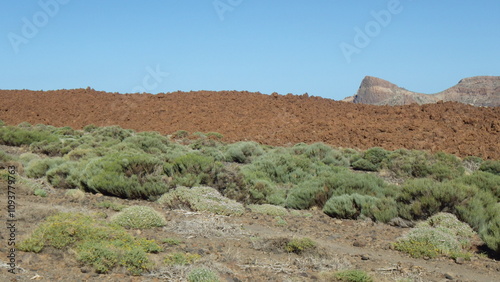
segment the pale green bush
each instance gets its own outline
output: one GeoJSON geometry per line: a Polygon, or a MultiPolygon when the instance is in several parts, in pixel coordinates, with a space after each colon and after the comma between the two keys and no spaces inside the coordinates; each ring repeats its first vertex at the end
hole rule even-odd
{"type": "Polygon", "coordinates": [[[165,194],[158,199],[158,203],[162,204],[170,208],[187,208],[196,211],[206,211],[223,215],[242,215],[244,212],[244,208],[242,204],[222,196],[216,189],[209,187],[197,187],[189,188],[181,186],[165,194]]]}
{"type": "Polygon", "coordinates": [[[475,234],[468,225],[459,221],[454,215],[446,213],[438,213],[430,218],[426,221],[419,224],[409,232],[403,236],[399,238],[395,244],[396,249],[407,253],[414,257],[435,257],[441,255],[450,256],[466,252],[471,246],[471,242],[472,238],[475,234]]]}
{"type": "Polygon", "coordinates": [[[122,211],[112,217],[111,220],[112,222],[124,227],[128,228],[145,229],[156,227],[160,227],[166,225],[166,221],[163,215],[162,215],[151,207],[143,206],[132,206],[122,210],[122,211]]]}
{"type": "Polygon", "coordinates": [[[283,216],[288,215],[288,212],[286,208],[279,206],[267,204],[263,204],[261,205],[248,205],[247,208],[251,209],[252,212],[257,213],[275,216],[283,216]]]}

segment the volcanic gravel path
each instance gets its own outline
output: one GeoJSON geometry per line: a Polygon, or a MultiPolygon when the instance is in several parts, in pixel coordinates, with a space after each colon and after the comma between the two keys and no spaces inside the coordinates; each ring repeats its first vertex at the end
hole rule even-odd
{"type": "Polygon", "coordinates": [[[0,119],[8,124],[15,125],[25,121],[34,124],[42,123],[57,126],[69,126],[79,129],[88,124],[100,126],[115,125],[140,131],[157,131],[166,135],[180,130],[223,133],[225,141],[251,140],[270,145],[287,145],[303,142],[323,142],[334,146],[364,149],[377,146],[390,150],[401,148],[448,152],[461,156],[475,155],[485,158],[500,159],[500,107],[485,108],[450,102],[424,105],[392,106],[379,106],[354,104],[316,97],[285,95],[230,91],[218,91],[177,92],[164,94],[124,94],[100,92],[88,89],[50,91],[0,90],[0,119]]]}

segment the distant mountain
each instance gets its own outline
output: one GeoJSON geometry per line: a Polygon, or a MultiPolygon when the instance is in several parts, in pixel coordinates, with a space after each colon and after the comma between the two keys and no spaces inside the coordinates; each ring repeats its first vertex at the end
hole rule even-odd
{"type": "Polygon", "coordinates": [[[500,76],[480,76],[461,79],[457,85],[436,94],[426,94],[409,91],[385,80],[376,77],[366,76],[363,80],[356,95],[344,99],[343,101],[356,103],[378,105],[406,105],[415,103],[420,104],[424,104],[435,103],[439,101],[453,101],[476,106],[500,106],[500,76]]]}

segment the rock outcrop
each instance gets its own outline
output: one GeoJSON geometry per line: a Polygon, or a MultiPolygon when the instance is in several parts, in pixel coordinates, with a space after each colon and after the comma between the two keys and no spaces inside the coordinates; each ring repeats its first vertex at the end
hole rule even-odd
{"type": "Polygon", "coordinates": [[[409,91],[383,79],[368,76],[363,79],[356,95],[347,98],[342,101],[357,103],[377,105],[406,105],[415,103],[418,104],[426,104],[435,103],[439,101],[450,101],[479,106],[486,106],[491,107],[500,106],[500,76],[481,76],[462,79],[457,85],[436,94],[426,94],[409,91]]]}

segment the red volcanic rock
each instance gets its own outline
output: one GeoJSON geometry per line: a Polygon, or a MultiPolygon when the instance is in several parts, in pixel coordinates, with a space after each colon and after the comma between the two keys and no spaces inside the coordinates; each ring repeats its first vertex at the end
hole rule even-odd
{"type": "MultiPolygon", "coordinates": [[[[379,106],[349,103],[316,97],[288,95],[266,95],[259,93],[228,91],[177,92],[165,94],[124,94],[100,92],[89,89],[74,89],[51,91],[0,90],[0,119],[11,125],[16,125],[25,121],[35,125],[40,123],[58,126],[69,126],[79,129],[88,124],[100,126],[116,125],[140,131],[157,131],[166,135],[180,130],[223,133],[225,141],[253,140],[269,145],[287,145],[303,142],[323,142],[334,146],[364,149],[377,146],[391,150],[401,148],[448,152],[461,156],[475,155],[485,158],[500,159],[500,107],[475,107],[461,103],[449,102],[423,105],[389,106],[379,106]]],[[[380,96],[393,85],[374,78],[367,78],[365,87],[380,88],[380,96]]],[[[460,86],[465,89],[474,82],[466,80],[460,86]]]]}

